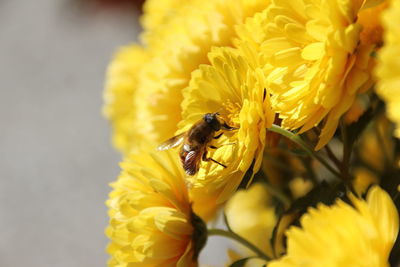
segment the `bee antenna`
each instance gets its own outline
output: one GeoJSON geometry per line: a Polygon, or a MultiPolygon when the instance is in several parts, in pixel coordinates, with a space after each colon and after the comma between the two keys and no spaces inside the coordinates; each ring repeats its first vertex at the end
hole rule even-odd
{"type": "Polygon", "coordinates": [[[213,113],[216,115],[222,115],[220,113],[222,110],[222,108],[219,109],[215,112],[213,113]]]}

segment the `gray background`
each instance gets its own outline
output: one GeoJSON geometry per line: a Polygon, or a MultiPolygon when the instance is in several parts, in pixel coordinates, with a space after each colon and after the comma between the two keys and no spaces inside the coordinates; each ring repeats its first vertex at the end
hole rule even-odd
{"type": "MultiPolygon", "coordinates": [[[[108,220],[104,203],[110,189],[108,185],[118,174],[119,154],[113,150],[110,144],[110,130],[106,121],[101,117],[102,92],[105,69],[116,47],[130,43],[136,39],[139,29],[137,22],[137,12],[131,8],[120,8],[100,9],[93,5],[77,5],[78,0],[38,0],[34,1],[12,0],[0,0],[0,167],[0,267],[17,267],[21,266],[42,267],[52,266],[63,267],[94,267],[104,266],[108,257],[103,250],[108,242],[103,233],[108,220]]],[[[220,263],[225,261],[224,250],[218,252],[222,239],[213,238],[202,258],[203,263],[220,263]]]]}

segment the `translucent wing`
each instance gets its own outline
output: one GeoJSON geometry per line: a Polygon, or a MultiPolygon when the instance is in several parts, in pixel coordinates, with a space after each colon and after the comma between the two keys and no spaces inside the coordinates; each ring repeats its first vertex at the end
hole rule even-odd
{"type": "Polygon", "coordinates": [[[167,150],[171,148],[173,148],[179,145],[183,142],[185,133],[182,133],[169,139],[158,146],[157,149],[159,151],[167,150]]]}
{"type": "Polygon", "coordinates": [[[199,165],[201,158],[201,152],[197,151],[190,151],[185,157],[183,164],[183,167],[185,171],[188,175],[193,175],[197,173],[199,169],[199,165]]]}

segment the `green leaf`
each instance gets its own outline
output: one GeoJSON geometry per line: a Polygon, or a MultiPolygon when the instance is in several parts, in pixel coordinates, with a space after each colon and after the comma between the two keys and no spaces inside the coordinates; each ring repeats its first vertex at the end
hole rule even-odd
{"type": "Polygon", "coordinates": [[[233,263],[228,266],[230,267],[243,267],[249,259],[255,258],[253,257],[246,257],[248,258],[243,258],[234,262],[233,263]]]}
{"type": "Polygon", "coordinates": [[[300,198],[293,202],[291,206],[285,213],[299,212],[301,215],[307,212],[309,207],[316,207],[320,203],[322,203],[329,206],[334,204],[337,199],[340,199],[347,203],[351,204],[351,202],[348,198],[346,192],[347,194],[347,189],[346,185],[342,182],[335,183],[328,183],[327,181],[323,181],[318,185],[317,185],[309,192],[304,196],[300,198]]]}
{"type": "Polygon", "coordinates": [[[310,155],[304,150],[302,149],[292,149],[288,151],[290,152],[290,153],[295,156],[302,157],[306,157],[310,155]]]}

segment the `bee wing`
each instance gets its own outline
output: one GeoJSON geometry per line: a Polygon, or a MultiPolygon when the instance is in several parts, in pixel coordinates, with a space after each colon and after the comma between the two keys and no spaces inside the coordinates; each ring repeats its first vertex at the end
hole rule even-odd
{"type": "Polygon", "coordinates": [[[190,151],[186,156],[183,163],[183,167],[185,171],[188,175],[192,175],[196,174],[199,169],[199,162],[200,164],[202,154],[198,151],[190,151]]]}
{"type": "Polygon", "coordinates": [[[157,149],[159,151],[167,150],[171,148],[173,148],[179,145],[183,142],[185,133],[183,133],[169,139],[158,146],[157,149]]]}

